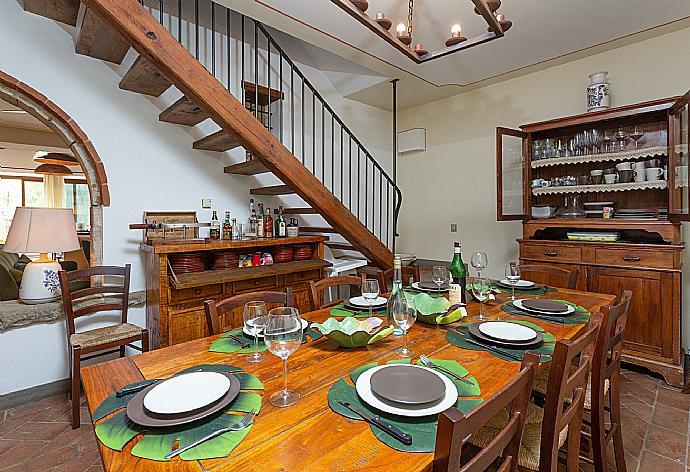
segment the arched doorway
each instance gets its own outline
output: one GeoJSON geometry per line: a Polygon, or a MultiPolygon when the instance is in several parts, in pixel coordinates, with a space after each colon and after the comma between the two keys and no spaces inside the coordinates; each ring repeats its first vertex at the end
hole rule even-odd
{"type": "Polygon", "coordinates": [[[103,261],[103,207],[109,206],[110,200],[107,178],[104,166],[93,144],[84,132],[62,109],[39,92],[26,84],[0,71],[0,98],[32,115],[54,131],[67,145],[71,149],[74,156],[79,162],[83,170],[88,184],[91,203],[91,250],[90,259],[92,265],[101,265],[103,261]]]}

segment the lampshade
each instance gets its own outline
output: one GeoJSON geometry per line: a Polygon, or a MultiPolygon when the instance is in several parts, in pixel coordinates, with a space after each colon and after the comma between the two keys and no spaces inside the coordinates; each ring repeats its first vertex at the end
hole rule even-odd
{"type": "Polygon", "coordinates": [[[37,174],[48,175],[55,175],[59,176],[72,175],[72,171],[67,167],[63,165],[49,164],[40,164],[33,172],[37,174]]]}
{"type": "Polygon", "coordinates": [[[71,209],[17,207],[3,250],[7,252],[22,253],[48,253],[73,251],[81,248],[77,237],[74,214],[71,209]]]}

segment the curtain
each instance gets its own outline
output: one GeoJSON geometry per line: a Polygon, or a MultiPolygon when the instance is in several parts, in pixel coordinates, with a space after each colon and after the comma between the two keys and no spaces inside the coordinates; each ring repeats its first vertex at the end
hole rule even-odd
{"type": "Polygon", "coordinates": [[[43,175],[44,183],[44,203],[47,208],[64,208],[66,204],[66,190],[63,176],[49,175],[43,175]]]}

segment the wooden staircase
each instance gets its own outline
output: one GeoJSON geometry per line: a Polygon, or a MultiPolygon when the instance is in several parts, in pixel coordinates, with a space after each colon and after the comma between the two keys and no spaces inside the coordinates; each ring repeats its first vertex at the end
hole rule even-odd
{"type": "MultiPolygon", "coordinates": [[[[251,155],[253,159],[224,167],[226,173],[251,176],[270,172],[281,180],[283,184],[251,188],[250,194],[260,196],[297,195],[306,202],[307,207],[285,208],[286,215],[321,215],[329,226],[302,226],[304,233],[339,234],[350,243],[333,243],[333,249],[358,251],[379,268],[389,268],[392,264],[395,230],[392,238],[387,234],[385,239],[394,241],[390,248],[382,240],[383,183],[386,178],[386,224],[390,219],[389,212],[392,207],[394,227],[401,198],[399,190],[318,94],[314,91],[314,107],[317,96],[321,103],[323,117],[327,106],[333,123],[340,122],[340,166],[343,166],[343,129],[349,133],[350,170],[352,167],[352,141],[357,143],[357,170],[360,171],[360,155],[364,152],[364,168],[374,176],[373,188],[376,189],[376,169],[379,173],[378,223],[379,238],[374,234],[376,205],[365,200],[365,216],[360,215],[360,183],[361,175],[357,175],[357,201],[355,214],[351,183],[346,206],[341,175],[340,196],[336,197],[334,179],[331,175],[331,190],[326,186],[323,165],[318,179],[313,156],[311,172],[304,161],[304,148],[301,161],[253,114],[214,77],[201,62],[167,30],[136,0],[84,0],[80,6],[80,0],[23,0],[24,10],[78,27],[75,51],[102,60],[119,64],[132,47],[139,55],[120,82],[120,89],[158,98],[172,86],[182,92],[182,96],[159,114],[160,121],[191,127],[210,119],[221,129],[192,143],[192,147],[197,150],[224,152],[242,147],[251,155]],[[81,22],[77,25],[78,9],[84,8],[81,22]],[[391,190],[393,194],[393,206],[389,205],[391,190]],[[373,213],[369,222],[369,207],[373,213]]],[[[245,80],[241,82],[242,96],[257,108],[284,99],[284,92],[270,87],[270,59],[271,47],[269,43],[269,86],[257,85],[245,80]]],[[[255,35],[258,27],[268,36],[263,26],[254,22],[255,35]]],[[[292,74],[301,74],[290,61],[292,74]]],[[[310,83],[302,75],[302,89],[310,83]]],[[[280,59],[285,57],[280,49],[280,59]]]]}

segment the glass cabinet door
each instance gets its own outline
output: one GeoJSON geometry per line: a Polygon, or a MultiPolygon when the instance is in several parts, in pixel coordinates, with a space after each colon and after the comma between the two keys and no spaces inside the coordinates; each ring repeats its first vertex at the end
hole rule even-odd
{"type": "Polygon", "coordinates": [[[524,218],[525,214],[525,164],[526,158],[525,154],[527,133],[521,131],[498,127],[496,135],[496,161],[497,207],[497,220],[501,221],[508,220],[519,220],[524,218]]]}
{"type": "Polygon", "coordinates": [[[690,220],[690,191],[688,170],[689,160],[689,135],[688,127],[690,92],[684,96],[669,109],[668,135],[669,139],[669,147],[668,151],[669,161],[667,172],[668,176],[669,198],[669,215],[675,219],[685,221],[690,220]]]}

